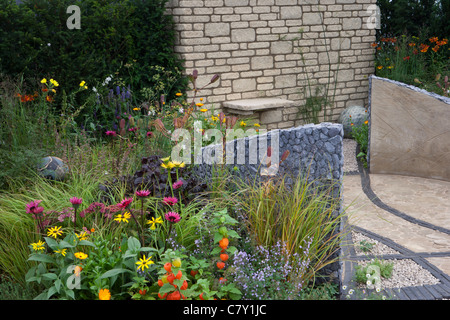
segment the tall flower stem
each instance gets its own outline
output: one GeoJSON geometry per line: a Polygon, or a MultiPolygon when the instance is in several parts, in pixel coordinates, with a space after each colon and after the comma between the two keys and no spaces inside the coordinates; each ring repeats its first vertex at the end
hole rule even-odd
{"type": "Polygon", "coordinates": [[[75,234],[76,232],[76,223],[77,213],[77,209],[75,206],[74,211],[74,221],[73,230],[75,234]]]}
{"type": "Polygon", "coordinates": [[[168,239],[170,236],[172,228],[173,223],[170,223],[169,228],[169,230],[167,236],[165,240],[164,250],[168,249],[167,248],[168,239]]]}
{"type": "Polygon", "coordinates": [[[137,219],[132,211],[131,210],[129,211],[132,217],[135,222],[137,227],[138,237],[140,238],[141,246],[144,246],[144,236],[142,228],[143,227],[139,224],[137,219]]]}

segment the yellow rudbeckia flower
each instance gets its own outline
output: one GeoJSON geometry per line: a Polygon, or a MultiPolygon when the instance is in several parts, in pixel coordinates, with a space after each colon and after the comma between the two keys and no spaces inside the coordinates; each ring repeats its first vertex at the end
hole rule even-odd
{"type": "Polygon", "coordinates": [[[144,254],[143,258],[142,258],[137,262],[135,263],[138,265],[137,269],[139,270],[140,268],[143,272],[145,269],[145,268],[149,268],[149,264],[150,265],[155,263],[151,260],[149,259],[153,256],[146,258],[144,254]]]}

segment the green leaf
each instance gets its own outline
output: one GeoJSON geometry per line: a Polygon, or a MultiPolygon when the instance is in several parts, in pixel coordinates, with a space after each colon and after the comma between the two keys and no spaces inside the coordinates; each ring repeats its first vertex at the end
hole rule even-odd
{"type": "Polygon", "coordinates": [[[238,249],[234,246],[229,246],[227,249],[227,250],[230,254],[234,254],[234,252],[238,249]]]}
{"type": "Polygon", "coordinates": [[[27,259],[30,261],[36,261],[48,263],[55,263],[55,260],[49,256],[45,254],[31,254],[29,258],[27,259]]]}
{"type": "Polygon", "coordinates": [[[54,295],[57,291],[55,286],[53,286],[50,288],[49,289],[47,293],[47,299],[51,299],[49,298],[54,295]]]}
{"type": "Polygon", "coordinates": [[[367,155],[363,152],[361,152],[356,156],[359,157],[363,157],[367,155]]]}
{"type": "Polygon", "coordinates": [[[171,292],[175,290],[173,286],[169,283],[165,283],[160,289],[159,292],[162,296],[165,293],[171,292]]]}
{"type": "Polygon", "coordinates": [[[82,240],[77,244],[79,245],[83,245],[87,246],[96,247],[95,244],[90,241],[86,240],[82,240]]]}
{"type": "Polygon", "coordinates": [[[61,280],[59,279],[57,279],[54,283],[56,290],[58,294],[60,293],[61,285],[61,280]]]}
{"type": "Polygon", "coordinates": [[[218,243],[221,239],[222,241],[223,235],[221,233],[217,232],[215,232],[214,237],[214,243],[218,243]]]}
{"type": "Polygon", "coordinates": [[[48,237],[44,237],[44,239],[49,247],[54,250],[56,249],[54,248],[58,248],[58,244],[57,241],[52,238],[48,237]]]}
{"type": "Polygon", "coordinates": [[[218,247],[216,247],[211,251],[211,255],[216,255],[221,252],[222,248],[218,247]]]}
{"type": "Polygon", "coordinates": [[[53,273],[46,273],[42,275],[42,279],[43,278],[47,280],[54,280],[58,279],[57,275],[53,273]]]}
{"type": "Polygon", "coordinates": [[[240,238],[239,234],[235,231],[233,230],[229,230],[228,233],[229,237],[234,238],[240,238]]]}
{"type": "Polygon", "coordinates": [[[67,289],[63,292],[65,292],[65,294],[75,300],[75,298],[74,291],[69,289],[67,289]]]}
{"type": "Polygon", "coordinates": [[[129,237],[128,242],[128,248],[130,251],[137,252],[141,247],[140,241],[133,237],[129,237]]]}
{"type": "Polygon", "coordinates": [[[120,268],[115,268],[117,269],[112,269],[104,273],[100,278],[101,279],[103,279],[115,276],[119,274],[126,273],[131,273],[131,271],[126,269],[120,268]]]}
{"type": "Polygon", "coordinates": [[[67,242],[68,241],[61,240],[59,244],[59,248],[61,249],[66,248],[73,248],[76,246],[74,245],[73,245],[67,242]]]}

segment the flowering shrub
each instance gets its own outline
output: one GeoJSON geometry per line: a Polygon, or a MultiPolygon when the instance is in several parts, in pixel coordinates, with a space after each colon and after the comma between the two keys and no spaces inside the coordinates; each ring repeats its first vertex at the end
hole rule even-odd
{"type": "Polygon", "coordinates": [[[283,300],[299,298],[304,283],[302,278],[310,263],[309,259],[303,260],[303,256],[307,258],[310,242],[306,243],[303,254],[294,253],[293,255],[289,255],[286,249],[286,245],[281,242],[277,242],[274,246],[267,248],[260,246],[249,252],[241,250],[237,251],[234,256],[233,261],[226,273],[227,278],[233,281],[242,293],[242,299],[261,300],[267,300],[278,299],[283,300]]]}
{"type": "Polygon", "coordinates": [[[446,75],[449,71],[449,64],[450,52],[447,38],[440,39],[437,37],[421,38],[414,36],[409,37],[404,35],[399,37],[380,38],[378,42],[371,44],[375,49],[375,57],[376,75],[387,78],[418,86],[427,90],[442,94],[442,91],[436,83],[440,79],[436,79],[437,75],[446,75]]]}

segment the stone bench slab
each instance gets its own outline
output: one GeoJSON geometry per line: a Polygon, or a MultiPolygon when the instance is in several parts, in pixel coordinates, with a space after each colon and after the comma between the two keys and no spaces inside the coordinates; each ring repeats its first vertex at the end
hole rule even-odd
{"type": "Polygon", "coordinates": [[[295,103],[293,101],[284,99],[276,98],[258,98],[254,99],[249,99],[230,101],[223,102],[223,107],[241,112],[246,112],[250,113],[285,107],[288,107],[295,103]]]}

